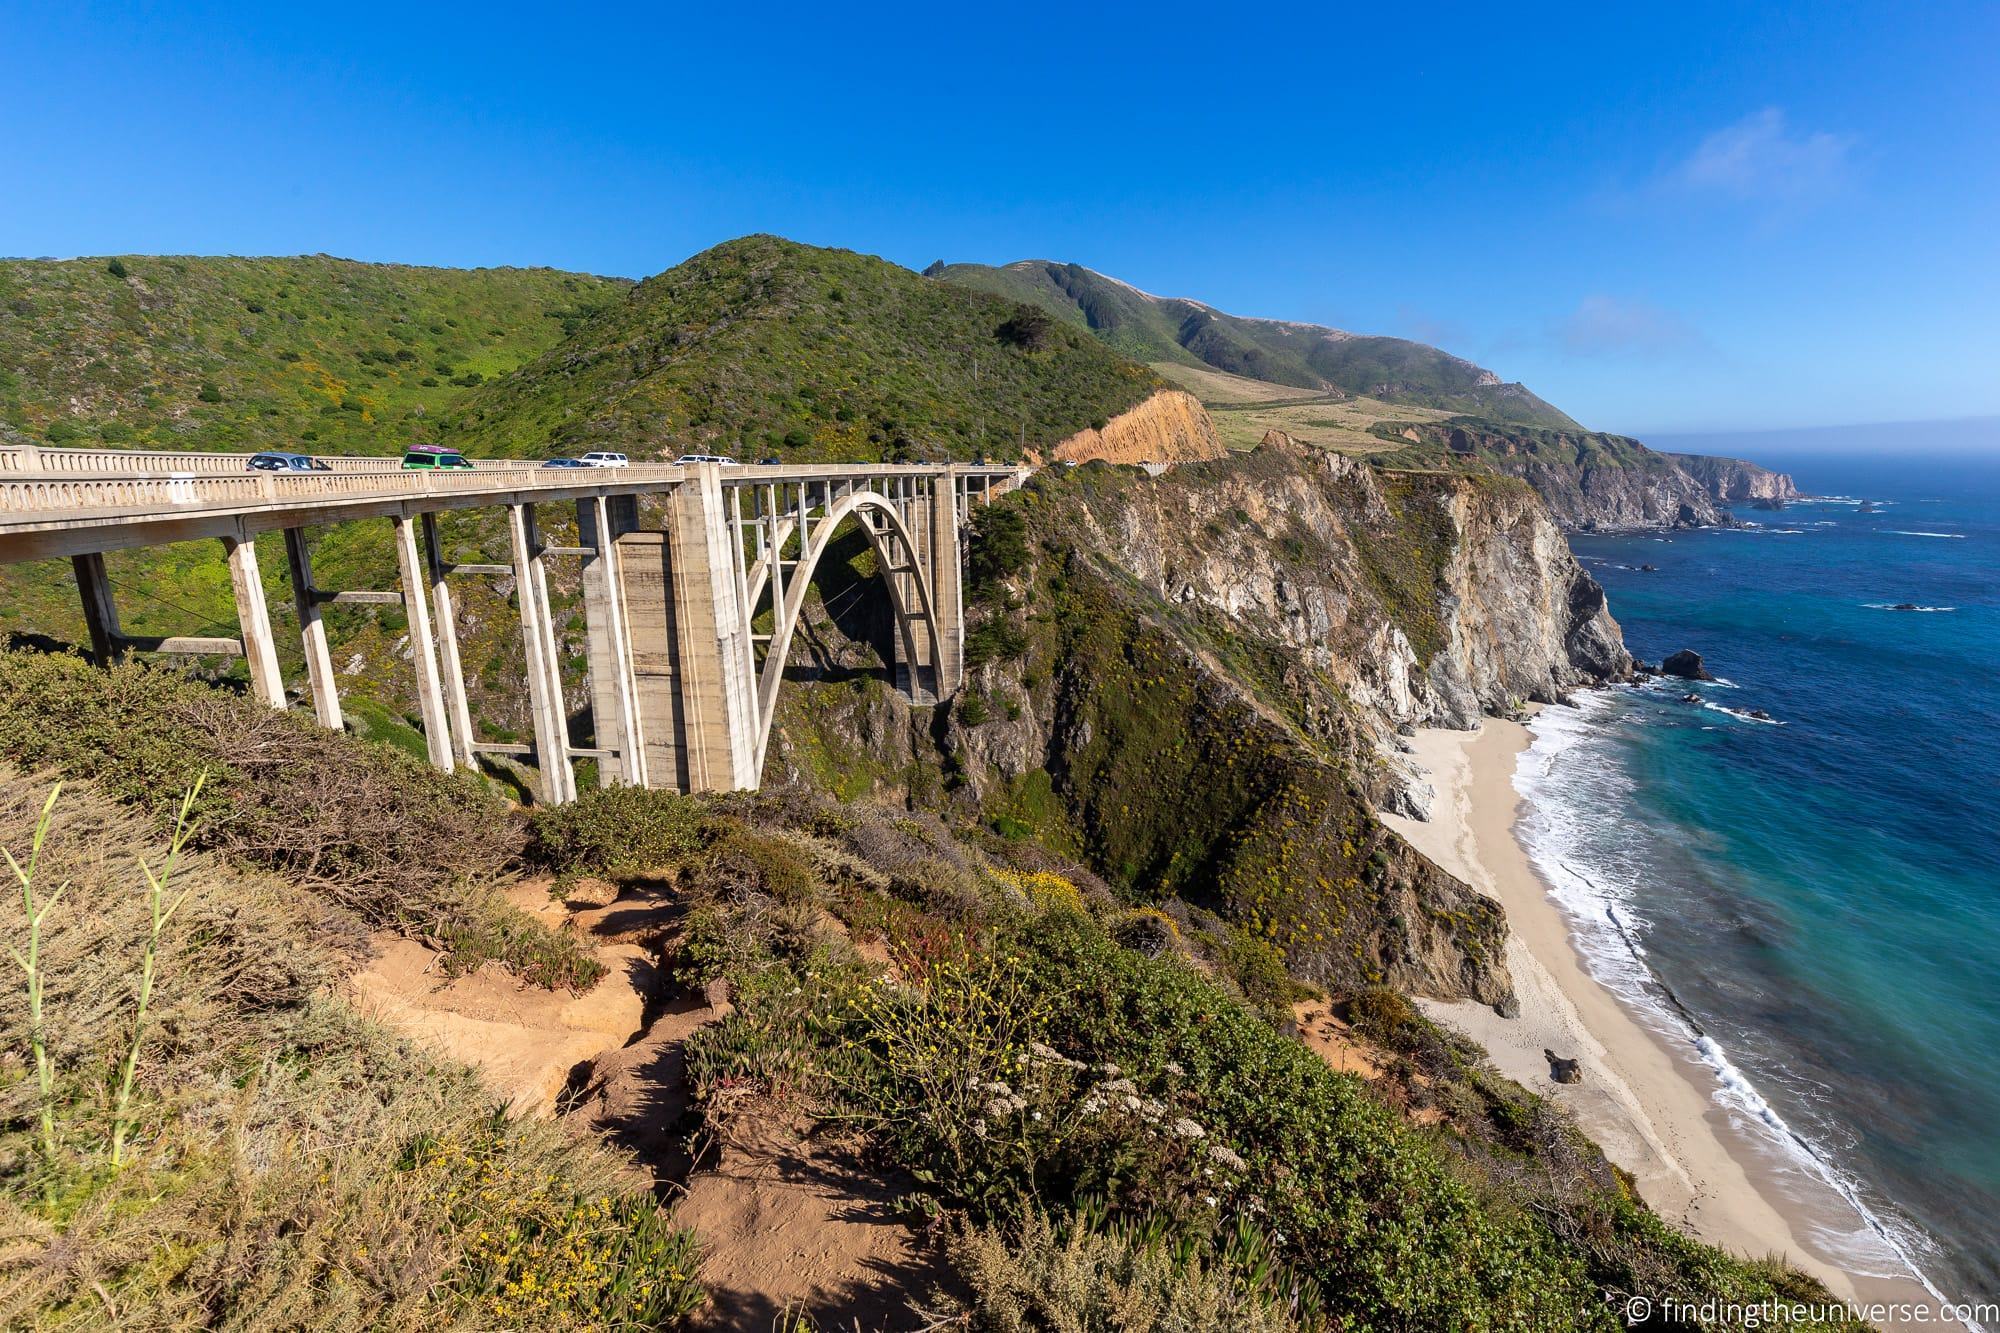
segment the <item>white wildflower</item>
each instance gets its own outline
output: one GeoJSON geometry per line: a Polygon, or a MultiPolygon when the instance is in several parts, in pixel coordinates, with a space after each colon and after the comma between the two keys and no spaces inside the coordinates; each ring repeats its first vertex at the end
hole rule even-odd
{"type": "Polygon", "coordinates": [[[1186,1117],[1180,1117],[1173,1121],[1172,1128],[1178,1136],[1192,1140],[1198,1140],[1207,1136],[1204,1128],[1196,1122],[1186,1117]]]}

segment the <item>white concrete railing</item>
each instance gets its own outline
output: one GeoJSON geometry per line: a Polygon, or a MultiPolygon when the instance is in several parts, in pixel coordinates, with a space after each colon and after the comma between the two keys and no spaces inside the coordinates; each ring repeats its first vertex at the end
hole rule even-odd
{"type": "Polygon", "coordinates": [[[81,518],[97,513],[152,509],[186,510],[411,496],[515,491],[531,484],[558,492],[583,490],[613,482],[679,482],[686,470],[670,466],[640,466],[611,472],[595,470],[553,473],[530,467],[463,471],[400,471],[297,473],[242,472],[223,475],[131,476],[0,475],[0,514],[71,514],[81,518]]]}
{"type": "MultiPolygon", "coordinates": [[[[222,453],[56,448],[31,445],[0,445],[0,477],[31,475],[165,475],[189,473],[202,476],[251,474],[248,453],[222,453]]],[[[400,471],[400,455],[370,456],[311,455],[337,473],[400,471]]],[[[537,467],[534,461],[503,459],[472,460],[475,469],[537,467]]]]}

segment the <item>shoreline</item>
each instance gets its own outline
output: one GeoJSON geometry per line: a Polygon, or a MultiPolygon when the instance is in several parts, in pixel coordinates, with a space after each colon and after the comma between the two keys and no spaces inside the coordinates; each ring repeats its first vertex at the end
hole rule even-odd
{"type": "MultiPolygon", "coordinates": [[[[1426,1014],[1479,1043],[1500,1072],[1565,1108],[1614,1163],[1630,1172],[1651,1208],[1703,1240],[1749,1258],[1777,1255],[1823,1282],[1838,1300],[1867,1305],[1937,1306],[1937,1299],[1915,1275],[1882,1275],[1842,1261],[1825,1239],[1860,1232],[1866,1219],[1830,1185],[1784,1153],[1776,1141],[1736,1123],[1712,1094],[1718,1083],[1713,1072],[1592,977],[1573,939],[1570,919],[1554,900],[1515,832],[1524,803],[1513,786],[1515,767],[1533,737],[1521,723],[1488,718],[1476,732],[1423,729],[1412,740],[1413,758],[1438,794],[1429,822],[1385,814],[1383,821],[1441,867],[1501,904],[1509,921],[1507,960],[1520,1004],[1520,1016],[1510,1020],[1475,1002],[1418,1001],[1426,1014]],[[1543,1048],[1582,1062],[1583,1083],[1561,1086],[1551,1080],[1543,1048]]],[[[1934,1317],[1928,1321],[1880,1321],[1880,1327],[1960,1327],[1934,1317]]]]}

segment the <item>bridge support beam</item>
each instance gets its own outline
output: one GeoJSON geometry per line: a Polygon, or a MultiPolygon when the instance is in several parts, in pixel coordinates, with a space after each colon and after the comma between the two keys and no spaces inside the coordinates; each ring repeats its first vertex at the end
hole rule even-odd
{"type": "Polygon", "coordinates": [[[342,729],[344,721],[324,624],[312,577],[309,551],[303,528],[286,528],[283,533],[295,611],[300,627],[303,653],[317,721],[324,727],[337,731],[342,729]]]}
{"type": "Polygon", "coordinates": [[[415,522],[407,515],[396,515],[391,517],[398,556],[410,648],[428,756],[434,766],[449,773],[454,767],[455,761],[434,636],[425,577],[419,555],[415,522]]]}
{"type": "Polygon", "coordinates": [[[935,674],[940,700],[954,695],[962,683],[964,626],[962,601],[960,516],[957,478],[947,475],[930,479],[926,551],[932,610],[940,652],[935,674]]]}
{"type": "Polygon", "coordinates": [[[530,705],[536,740],[536,758],[542,781],[541,798],[551,805],[573,800],[576,794],[568,747],[567,719],[549,607],[543,550],[532,504],[518,503],[509,506],[509,526],[528,677],[530,705]]]}
{"type": "Polygon", "coordinates": [[[246,534],[222,537],[227,555],[244,652],[249,669],[253,694],[271,707],[282,710],[286,707],[284,684],[278,661],[268,607],[261,579],[254,540],[246,534]]]}
{"type": "Polygon", "coordinates": [[[439,656],[439,665],[452,748],[459,765],[476,768],[473,732],[460,650],[456,631],[455,604],[447,582],[448,567],[443,560],[435,514],[425,512],[420,519],[424,575],[428,585],[439,656]]]}
{"type": "Polygon", "coordinates": [[[599,497],[578,501],[577,512],[580,545],[588,552],[580,568],[586,619],[586,643],[595,747],[612,753],[598,758],[599,785],[647,785],[646,758],[639,734],[639,712],[635,674],[627,628],[619,539],[637,527],[637,503],[630,497],[599,497]]]}
{"type": "Polygon", "coordinates": [[[681,736],[688,791],[723,791],[756,788],[760,777],[756,761],[759,733],[748,613],[741,603],[741,542],[720,482],[718,465],[702,464],[668,499],[668,523],[674,620],[678,641],[678,689],[682,725],[681,736]]]}
{"type": "Polygon", "coordinates": [[[94,658],[100,667],[108,666],[123,653],[121,629],[115,599],[102,554],[93,552],[72,556],[72,565],[79,588],[88,633],[94,658]]]}

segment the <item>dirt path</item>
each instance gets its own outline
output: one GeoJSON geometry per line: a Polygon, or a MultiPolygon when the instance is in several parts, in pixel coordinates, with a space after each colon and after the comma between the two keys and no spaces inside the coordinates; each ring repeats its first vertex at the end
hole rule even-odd
{"type": "Polygon", "coordinates": [[[496,964],[455,979],[445,976],[440,953],[388,934],[375,938],[376,959],[350,983],[358,1007],[446,1056],[474,1065],[517,1115],[563,1116],[629,1154],[682,1224],[694,1227],[706,1252],[701,1276],[711,1298],[693,1324],[704,1330],[771,1330],[788,1314],[807,1313],[824,1329],[898,1330],[922,1327],[908,1303],[945,1280],[934,1248],[895,1206],[915,1182],[865,1162],[857,1144],[835,1144],[767,1102],[752,1100],[727,1117],[695,1171],[687,1146],[690,1100],[684,1042],[733,1010],[725,994],[673,996],[660,953],[681,912],[665,893],[614,897],[605,885],[565,904],[551,901],[545,882],[524,884],[509,897],[544,923],[593,938],[607,976],[581,996],[524,985],[496,964]]]}

